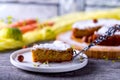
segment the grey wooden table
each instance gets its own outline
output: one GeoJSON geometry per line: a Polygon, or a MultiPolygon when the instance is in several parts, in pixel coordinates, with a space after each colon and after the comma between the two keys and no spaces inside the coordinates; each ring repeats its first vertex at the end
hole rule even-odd
{"type": "Polygon", "coordinates": [[[56,73],[52,74],[44,73],[40,73],[25,71],[17,68],[13,66],[10,62],[9,57],[12,52],[16,50],[11,50],[13,51],[0,52],[0,80],[120,80],[120,61],[115,61],[115,62],[107,60],[103,60],[89,59],[88,65],[83,68],[82,69],[70,72],[60,73],[56,73]]]}

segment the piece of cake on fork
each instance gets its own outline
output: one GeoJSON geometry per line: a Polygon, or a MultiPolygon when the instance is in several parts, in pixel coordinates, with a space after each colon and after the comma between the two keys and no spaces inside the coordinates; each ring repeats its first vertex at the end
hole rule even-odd
{"type": "Polygon", "coordinates": [[[55,41],[52,43],[48,43],[36,45],[33,46],[32,50],[32,54],[33,62],[46,62],[44,61],[53,62],[60,62],[67,61],[71,61],[73,57],[73,50],[71,46],[67,44],[60,41],[55,41]]]}

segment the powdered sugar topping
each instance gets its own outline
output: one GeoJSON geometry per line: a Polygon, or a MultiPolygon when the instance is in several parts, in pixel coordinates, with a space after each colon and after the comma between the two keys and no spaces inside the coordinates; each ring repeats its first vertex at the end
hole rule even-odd
{"type": "Polygon", "coordinates": [[[74,24],[72,28],[83,29],[95,27],[99,26],[103,27],[101,26],[111,26],[116,24],[120,24],[120,21],[119,20],[111,19],[98,19],[98,20],[95,24],[93,20],[88,20],[77,22],[74,24]]]}
{"type": "Polygon", "coordinates": [[[60,41],[55,41],[52,43],[48,43],[36,45],[34,45],[32,49],[34,50],[37,49],[43,49],[56,50],[63,50],[61,51],[66,50],[69,48],[71,48],[71,46],[67,44],[60,41]]]}
{"type": "MultiPolygon", "coordinates": [[[[95,33],[95,34],[99,34],[102,35],[100,34],[104,35],[106,31],[108,31],[109,28],[113,26],[105,26],[101,28],[96,32],[95,33]]],[[[116,31],[114,35],[120,35],[120,31],[116,31]]]]}

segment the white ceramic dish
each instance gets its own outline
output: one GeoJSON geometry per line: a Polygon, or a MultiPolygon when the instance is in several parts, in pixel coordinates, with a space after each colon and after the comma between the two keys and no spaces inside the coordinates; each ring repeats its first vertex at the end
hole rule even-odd
{"type": "Polygon", "coordinates": [[[77,57],[73,60],[68,62],[54,63],[43,64],[38,62],[34,63],[36,62],[32,62],[32,57],[31,53],[30,49],[31,50],[30,48],[25,48],[27,49],[23,49],[13,52],[10,56],[10,62],[15,66],[18,68],[29,71],[38,72],[51,73],[66,72],[75,70],[80,69],[87,65],[88,61],[87,57],[84,53],[83,56],[84,58],[85,56],[85,58],[82,63],[80,60],[78,55],[78,57],[77,57]],[[17,59],[18,55],[20,55],[21,53],[24,57],[24,61],[23,62],[19,62],[17,59]]]}

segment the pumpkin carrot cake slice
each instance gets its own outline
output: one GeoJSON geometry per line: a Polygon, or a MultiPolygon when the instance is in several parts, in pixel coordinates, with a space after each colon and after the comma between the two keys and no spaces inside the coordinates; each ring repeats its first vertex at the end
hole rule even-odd
{"type": "Polygon", "coordinates": [[[52,43],[48,43],[36,45],[33,46],[32,50],[32,54],[33,62],[46,62],[44,61],[53,62],[60,62],[67,61],[71,61],[73,57],[73,50],[70,45],[67,44],[60,41],[55,41],[52,43]]]}

